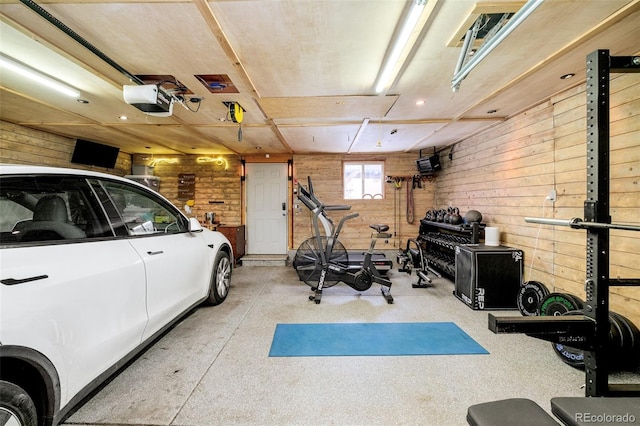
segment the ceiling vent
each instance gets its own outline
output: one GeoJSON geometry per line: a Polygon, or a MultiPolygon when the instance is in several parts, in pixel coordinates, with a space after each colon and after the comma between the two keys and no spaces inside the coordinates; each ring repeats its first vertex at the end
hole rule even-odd
{"type": "Polygon", "coordinates": [[[229,77],[225,74],[206,74],[204,75],[194,75],[210,92],[215,94],[226,93],[240,93],[236,87],[229,77]]]}

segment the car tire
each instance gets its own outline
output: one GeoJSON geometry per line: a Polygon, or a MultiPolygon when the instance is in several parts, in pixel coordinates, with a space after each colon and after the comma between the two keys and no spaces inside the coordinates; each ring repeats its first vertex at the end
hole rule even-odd
{"type": "Polygon", "coordinates": [[[206,303],[210,305],[219,305],[226,299],[230,287],[232,267],[229,254],[221,250],[216,256],[213,269],[210,285],[209,292],[206,303]]]}
{"type": "Polygon", "coordinates": [[[3,423],[8,422],[8,424],[17,424],[21,426],[37,426],[37,413],[35,405],[30,396],[20,387],[12,383],[4,381],[0,381],[0,419],[2,419],[3,423]]]}

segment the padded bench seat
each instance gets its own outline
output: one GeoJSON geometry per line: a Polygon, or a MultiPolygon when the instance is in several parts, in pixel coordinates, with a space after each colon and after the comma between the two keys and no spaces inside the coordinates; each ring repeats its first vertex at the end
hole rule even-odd
{"type": "MultiPolygon", "coordinates": [[[[640,424],[640,397],[557,397],[551,399],[551,412],[567,426],[594,426],[640,424]]],[[[472,426],[557,426],[558,422],[541,407],[532,400],[521,398],[508,399],[478,404],[468,407],[467,421],[472,426]]]]}
{"type": "Polygon", "coordinates": [[[553,414],[565,424],[569,426],[596,425],[600,426],[609,425],[640,424],[640,397],[557,397],[551,399],[551,410],[553,414]]]}
{"type": "Polygon", "coordinates": [[[534,401],[522,398],[509,399],[477,404],[468,408],[467,417],[467,422],[472,426],[558,426],[559,424],[556,420],[534,401]]]}

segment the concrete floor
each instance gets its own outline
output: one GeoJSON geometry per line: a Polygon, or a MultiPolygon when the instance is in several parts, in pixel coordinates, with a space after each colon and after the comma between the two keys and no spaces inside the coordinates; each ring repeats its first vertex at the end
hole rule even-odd
{"type": "MultiPolygon", "coordinates": [[[[453,284],[445,279],[434,279],[434,288],[415,289],[410,286],[417,278],[394,270],[390,274],[395,303],[389,306],[380,294],[378,284],[361,294],[343,284],[326,289],[321,304],[317,305],[307,299],[311,289],[298,279],[293,267],[261,266],[240,266],[233,272],[231,293],[221,306],[200,308],[174,328],[70,417],[65,424],[72,425],[446,425],[466,425],[466,411],[471,404],[514,397],[530,398],[550,412],[549,399],[556,396],[584,396],[584,373],[566,365],[556,356],[549,343],[522,335],[496,335],[487,329],[487,311],[472,311],[452,295],[453,284]],[[268,354],[276,323],[365,322],[426,322],[453,321],[488,351],[489,355],[368,357],[322,357],[270,358],[268,354]]],[[[626,374],[610,378],[610,382],[640,382],[638,374],[626,374]]],[[[501,315],[520,315],[518,311],[500,311],[501,315]]]]}

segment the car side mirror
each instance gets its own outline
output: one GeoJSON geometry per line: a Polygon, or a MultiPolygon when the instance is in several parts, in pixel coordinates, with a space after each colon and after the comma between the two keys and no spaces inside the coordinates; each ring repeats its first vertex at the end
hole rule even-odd
{"type": "Polygon", "coordinates": [[[203,232],[203,228],[199,221],[195,218],[189,218],[189,232],[194,233],[199,232],[203,232]]]}

